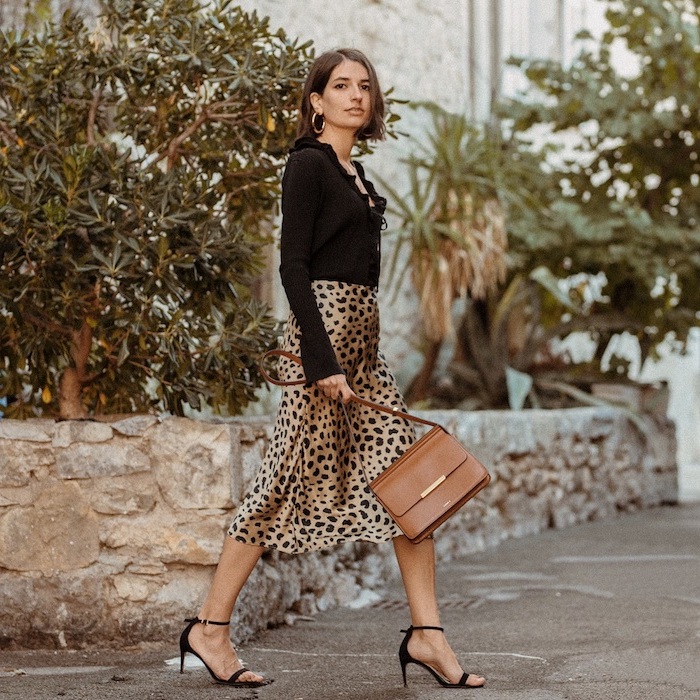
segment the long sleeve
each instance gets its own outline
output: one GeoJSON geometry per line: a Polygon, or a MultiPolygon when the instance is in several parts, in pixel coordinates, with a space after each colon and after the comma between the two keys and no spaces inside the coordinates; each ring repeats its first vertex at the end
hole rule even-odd
{"type": "Polygon", "coordinates": [[[316,220],[323,202],[324,185],[319,166],[319,159],[327,158],[324,154],[314,150],[303,150],[290,156],[283,178],[282,189],[281,261],[280,268],[281,279],[292,311],[301,329],[301,352],[305,375],[308,383],[336,374],[343,373],[337,360],[318,308],[311,285],[311,264],[316,220]]]}

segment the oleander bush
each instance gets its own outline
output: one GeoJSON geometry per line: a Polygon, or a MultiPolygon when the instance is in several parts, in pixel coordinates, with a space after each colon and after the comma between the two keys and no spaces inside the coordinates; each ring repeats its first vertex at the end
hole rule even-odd
{"type": "Polygon", "coordinates": [[[297,100],[312,54],[311,46],[294,41],[254,13],[247,14],[232,2],[217,0],[204,10],[196,0],[114,0],[90,27],[76,14],[66,13],[59,23],[45,25],[39,33],[8,31],[0,34],[0,396],[10,397],[6,415],[20,417],[40,414],[79,418],[94,414],[160,410],[181,414],[188,406],[236,413],[251,400],[261,380],[255,365],[276,336],[275,322],[251,292],[279,195],[279,170],[294,133],[297,100]]]}

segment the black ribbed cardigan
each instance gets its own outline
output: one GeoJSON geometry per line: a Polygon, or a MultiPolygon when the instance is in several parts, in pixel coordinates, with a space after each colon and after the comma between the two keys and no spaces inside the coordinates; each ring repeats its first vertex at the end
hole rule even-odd
{"type": "Polygon", "coordinates": [[[362,193],[351,175],[341,165],[331,145],[322,143],[313,138],[305,137],[298,140],[290,153],[282,181],[282,210],[280,275],[292,311],[301,329],[301,355],[307,383],[343,372],[338,363],[314,297],[311,283],[315,280],[334,280],[377,288],[380,269],[380,232],[384,225],[385,199],[379,196],[359,163],[353,162],[368,193],[362,193]]]}

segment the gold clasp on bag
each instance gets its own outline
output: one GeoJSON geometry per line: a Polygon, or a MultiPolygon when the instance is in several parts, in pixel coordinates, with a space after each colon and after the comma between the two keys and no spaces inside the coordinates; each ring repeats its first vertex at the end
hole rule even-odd
{"type": "Polygon", "coordinates": [[[446,480],[446,476],[442,475],[426,489],[420,494],[421,499],[425,498],[428,495],[434,490],[443,482],[446,480]]]}

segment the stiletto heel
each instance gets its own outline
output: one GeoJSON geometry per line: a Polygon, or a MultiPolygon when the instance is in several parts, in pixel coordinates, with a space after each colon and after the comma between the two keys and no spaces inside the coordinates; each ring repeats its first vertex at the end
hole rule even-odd
{"type": "Polygon", "coordinates": [[[401,630],[405,635],[399,650],[399,658],[403,676],[404,686],[407,686],[406,672],[406,668],[409,663],[413,663],[428,670],[441,686],[447,688],[478,688],[483,687],[483,683],[480,685],[468,685],[467,680],[471,674],[464,672],[458,683],[450,683],[429,665],[414,658],[408,651],[408,643],[414,630],[435,630],[444,632],[444,628],[433,626],[411,626],[406,630],[401,630]]]}
{"type": "Polygon", "coordinates": [[[180,642],[181,664],[180,672],[184,674],[184,662],[186,653],[189,652],[200,660],[214,680],[217,683],[234,687],[243,687],[254,688],[270,684],[273,679],[265,679],[261,681],[239,681],[240,676],[247,672],[251,672],[247,668],[243,667],[235,672],[226,680],[219,678],[212,670],[204,660],[191,646],[189,642],[189,634],[193,626],[198,623],[204,624],[225,626],[231,624],[228,622],[222,622],[196,618],[187,618],[185,621],[189,623],[180,636],[180,642]]]}

